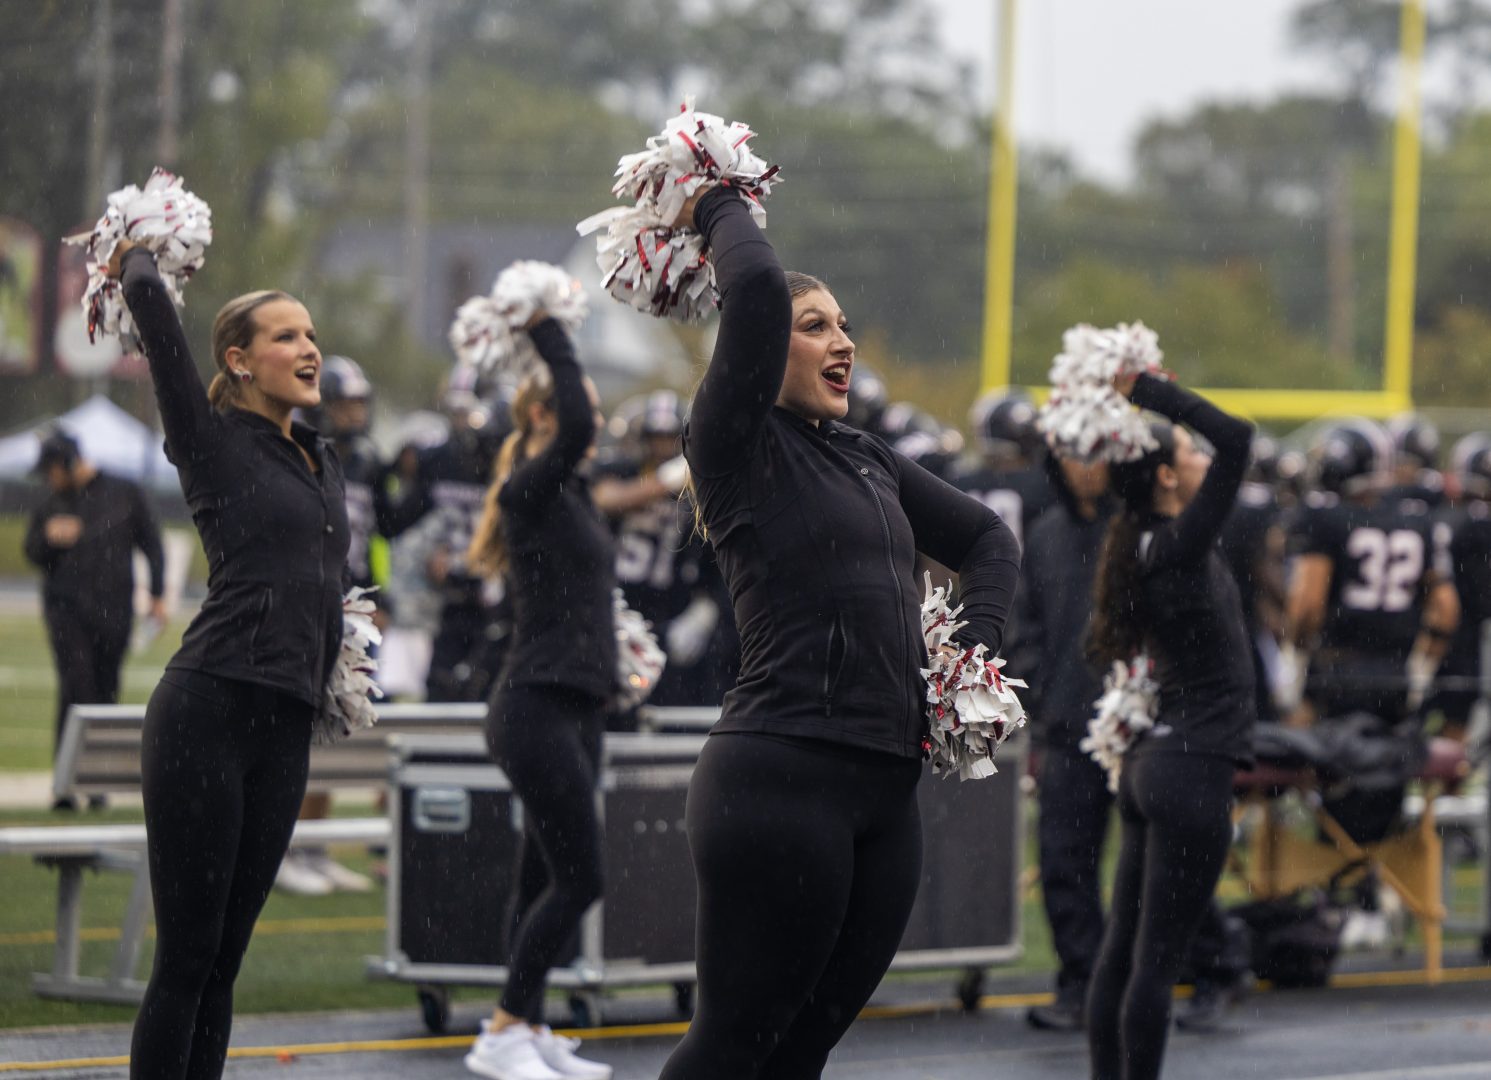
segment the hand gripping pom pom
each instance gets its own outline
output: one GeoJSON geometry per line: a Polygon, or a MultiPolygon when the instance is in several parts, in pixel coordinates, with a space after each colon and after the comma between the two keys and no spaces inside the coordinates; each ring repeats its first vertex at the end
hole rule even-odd
{"type": "Polygon", "coordinates": [[[646,150],[623,157],[618,164],[613,194],[633,201],[631,207],[614,207],[581,221],[576,227],[581,236],[604,229],[596,242],[603,285],[615,298],[649,314],[689,322],[699,321],[719,305],[714,270],[708,259],[704,237],[692,228],[673,225],[688,198],[708,184],[727,184],[744,193],[758,226],[765,228],[767,218],[761,203],[778,179],[779,169],[756,156],[748,146],[755,133],[746,125],[694,110],[692,97],[658,135],[648,138],[646,150]]]}
{"type": "Polygon", "coordinates": [[[1160,374],[1163,357],[1154,332],[1139,322],[1103,329],[1080,323],[1063,334],[1063,351],[1054,358],[1049,377],[1054,389],[1039,413],[1037,425],[1056,454],[1091,461],[1127,462],[1135,460],[1157,445],[1142,414],[1112,386],[1116,376],[1144,373],[1160,374]]]}
{"type": "Polygon", "coordinates": [[[999,745],[1016,729],[1025,725],[1026,714],[1013,688],[1026,686],[1025,681],[1004,677],[1000,669],[1006,664],[1002,658],[988,658],[984,644],[960,650],[952,638],[967,623],[956,621],[963,608],[949,609],[947,588],[933,588],[929,572],[925,576],[926,595],[922,609],[922,625],[929,656],[928,667],[920,672],[927,683],[927,708],[931,733],[926,746],[935,772],[946,777],[956,772],[961,780],[986,778],[997,771],[993,757],[999,745]]]}
{"type": "Polygon", "coordinates": [[[374,726],[377,718],[371,699],[384,697],[374,680],[378,664],[369,654],[370,647],[382,642],[381,634],[373,620],[376,604],[369,598],[375,590],[353,587],[343,599],[343,631],[341,648],[326,688],[323,705],[315,720],[314,742],[322,746],[338,741],[357,731],[374,726]]]}
{"type": "Polygon", "coordinates": [[[617,646],[617,684],[612,704],[619,711],[626,711],[640,706],[654,690],[666,664],[666,656],[646,620],[626,604],[621,589],[613,592],[614,623],[617,646]]]}
{"type": "Polygon", "coordinates": [[[90,233],[67,238],[66,242],[87,248],[89,280],[82,302],[91,342],[101,333],[121,338],[132,351],[139,348],[131,317],[123,301],[121,283],[107,274],[109,263],[121,240],[127,239],[155,254],[158,269],[172,300],[179,306],[183,304],[182,287],[203,264],[205,251],[212,241],[211,210],[203,200],[183,188],[180,178],[157,166],[142,189],[132,184],[108,196],[107,208],[90,233]]]}
{"type": "Polygon", "coordinates": [[[516,261],[500,273],[490,294],[471,298],[460,307],[449,331],[449,341],[460,362],[484,374],[506,374],[520,380],[542,360],[524,328],[539,310],[556,319],[573,335],[587,315],[587,298],[578,281],[560,267],[536,261],[516,261]]]}
{"type": "Polygon", "coordinates": [[[1078,745],[1108,772],[1108,788],[1116,794],[1124,756],[1135,742],[1153,726],[1158,711],[1159,687],[1152,677],[1153,665],[1149,657],[1141,651],[1129,665],[1117,661],[1104,679],[1104,694],[1095,702],[1096,714],[1088,723],[1088,735],[1078,745]]]}

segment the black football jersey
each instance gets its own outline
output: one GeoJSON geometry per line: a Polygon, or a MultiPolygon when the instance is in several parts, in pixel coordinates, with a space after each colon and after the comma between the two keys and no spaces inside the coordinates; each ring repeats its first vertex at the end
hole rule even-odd
{"type": "Polygon", "coordinates": [[[1369,506],[1314,497],[1298,519],[1300,555],[1322,554],[1332,561],[1327,613],[1322,630],[1321,648],[1375,655],[1396,666],[1406,659],[1420,627],[1427,581],[1435,562],[1434,521],[1428,514],[1409,514],[1390,501],[1369,506]]]}
{"type": "MultiPolygon", "coordinates": [[[[690,504],[670,495],[611,520],[617,541],[616,576],[628,605],[648,619],[658,633],[687,607],[700,580],[703,542],[695,533],[690,504]]],[[[639,474],[636,466],[616,461],[605,468],[606,476],[629,480],[639,474]]]]}
{"type": "Polygon", "coordinates": [[[1042,513],[1056,502],[1057,496],[1043,468],[1037,465],[1021,470],[1000,472],[981,466],[953,475],[949,481],[960,490],[976,498],[996,513],[1014,533],[1022,548],[1029,528],[1042,513]]]}

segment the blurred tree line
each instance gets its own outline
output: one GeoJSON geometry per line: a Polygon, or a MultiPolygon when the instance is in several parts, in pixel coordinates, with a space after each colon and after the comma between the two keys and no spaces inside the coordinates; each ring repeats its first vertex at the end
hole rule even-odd
{"type": "MultiPolygon", "coordinates": [[[[231,294],[272,284],[304,295],[328,348],[358,357],[392,400],[424,405],[448,359],[426,352],[405,333],[400,264],[363,281],[330,283],[317,271],[317,250],[339,226],[420,221],[568,225],[607,204],[613,166],[692,91],[700,107],[751,122],[761,151],[784,168],[785,182],[769,204],[770,235],[787,263],[828,279],[855,325],[863,356],[899,386],[919,386],[925,404],[955,419],[978,381],[990,126],[965,95],[973,74],[939,50],[926,0],[501,0],[308,0],[295,4],[225,4],[189,0],[0,0],[0,208],[55,238],[97,215],[103,192],[144,178],[162,155],[163,94],[177,94],[174,166],[213,207],[216,240],[184,312],[193,341],[205,342],[212,313],[231,294]],[[100,99],[107,117],[99,156],[93,127],[100,99]],[[180,68],[165,45],[181,31],[180,68]]],[[[1393,0],[1304,0],[1293,15],[1293,43],[1334,73],[1334,91],[1258,102],[1206,102],[1147,125],[1134,142],[1134,181],[1121,187],[1085,179],[1060,153],[1022,147],[1015,338],[1016,378],[1038,383],[1068,324],[1141,319],[1158,329],[1171,364],[1205,385],[1370,387],[1379,383],[1399,4],[1393,0]]],[[[1425,402],[1491,402],[1491,218],[1483,176],[1491,162],[1491,114],[1476,104],[1491,45],[1491,15],[1481,0],[1446,0],[1430,20],[1429,57],[1453,88],[1428,102],[1417,306],[1416,394],[1425,402]]],[[[0,404],[7,425],[59,405],[69,391],[46,364],[0,404]]]]}

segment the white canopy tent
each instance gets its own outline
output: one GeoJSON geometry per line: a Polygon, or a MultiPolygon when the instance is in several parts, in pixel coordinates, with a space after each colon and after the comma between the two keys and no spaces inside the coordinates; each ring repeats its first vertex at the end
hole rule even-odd
{"type": "Polygon", "coordinates": [[[0,439],[0,478],[20,478],[29,474],[37,462],[41,439],[53,429],[61,429],[79,442],[83,456],[103,471],[134,481],[149,489],[164,492],[179,492],[176,468],[165,458],[162,435],[133,417],[103,395],[96,395],[63,415],[25,431],[0,439]]]}

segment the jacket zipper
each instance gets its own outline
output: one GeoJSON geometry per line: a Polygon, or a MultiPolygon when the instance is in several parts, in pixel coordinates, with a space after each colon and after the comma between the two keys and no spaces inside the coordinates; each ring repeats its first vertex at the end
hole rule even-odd
{"type": "MultiPolygon", "coordinates": [[[[887,565],[894,591],[900,636],[903,646],[907,639],[907,631],[905,616],[900,597],[900,581],[895,571],[892,540],[887,517],[881,497],[869,477],[869,469],[861,466],[858,471],[861,478],[867,486],[875,504],[879,515],[885,546],[887,565]]],[[[905,724],[903,719],[902,729],[903,741],[905,741],[905,724]]]]}

